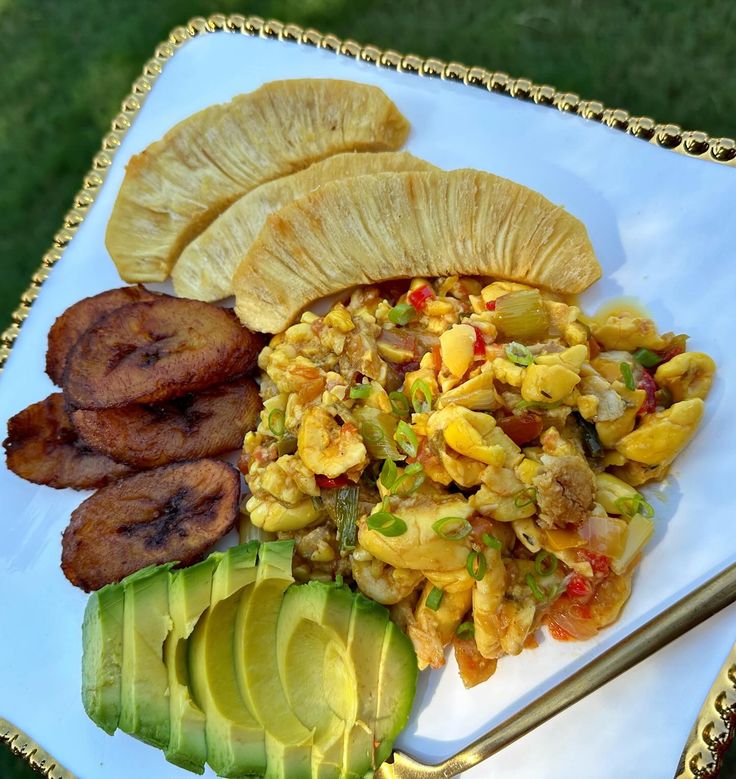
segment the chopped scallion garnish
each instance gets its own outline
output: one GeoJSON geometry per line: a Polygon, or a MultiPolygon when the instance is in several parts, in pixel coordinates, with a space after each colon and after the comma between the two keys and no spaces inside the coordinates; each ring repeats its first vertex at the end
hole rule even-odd
{"type": "Polygon", "coordinates": [[[472,530],[472,526],[466,518],[449,516],[435,521],[432,526],[435,533],[447,540],[458,541],[464,539],[472,530]]]}
{"type": "Polygon", "coordinates": [[[653,367],[662,361],[662,357],[649,349],[643,348],[639,348],[632,355],[635,360],[644,367],[648,368],[653,367]]]}
{"type": "Polygon", "coordinates": [[[636,389],[636,384],[631,367],[627,362],[621,362],[620,365],[620,371],[625,385],[628,390],[632,391],[636,389]]]}
{"type": "Polygon", "coordinates": [[[364,399],[369,397],[372,391],[372,388],[370,384],[359,384],[351,387],[350,390],[349,395],[351,399],[364,399]]]}
{"type": "Polygon", "coordinates": [[[444,596],[444,592],[441,588],[434,587],[433,588],[428,595],[426,601],[426,606],[433,611],[437,611],[441,603],[444,596]]]}
{"type": "Polygon", "coordinates": [[[406,303],[400,303],[393,307],[388,314],[388,319],[394,324],[402,326],[407,324],[411,321],[416,318],[417,312],[416,308],[410,304],[406,303]]]}
{"type": "Polygon", "coordinates": [[[524,345],[514,341],[513,341],[506,345],[505,350],[507,358],[514,364],[522,367],[526,367],[532,364],[534,360],[532,352],[524,345]]]}
{"type": "Polygon", "coordinates": [[[367,524],[368,528],[388,537],[394,537],[402,535],[407,531],[407,525],[401,518],[387,511],[382,510],[370,515],[367,519],[367,524]]]}
{"type": "Polygon", "coordinates": [[[392,391],[388,396],[394,414],[399,417],[408,417],[410,410],[410,406],[409,401],[403,393],[399,391],[392,391]]]}
{"type": "Polygon", "coordinates": [[[432,391],[426,381],[419,379],[412,383],[410,395],[412,407],[416,413],[425,413],[431,411],[433,396],[432,391]]]}
{"type": "Polygon", "coordinates": [[[638,493],[628,496],[624,496],[617,499],[614,504],[621,512],[624,515],[632,517],[636,514],[640,514],[646,518],[652,518],[655,512],[652,506],[638,493]]]}
{"type": "Polygon", "coordinates": [[[534,410],[552,410],[558,408],[562,402],[546,403],[543,402],[522,400],[514,406],[514,409],[523,410],[529,409],[534,410]]]}
{"type": "Polygon", "coordinates": [[[337,534],[341,550],[349,551],[355,548],[357,543],[357,522],[359,514],[359,487],[355,485],[348,485],[337,488],[335,498],[335,518],[337,529],[337,534]]]}
{"type": "Polygon", "coordinates": [[[558,561],[557,557],[545,550],[541,550],[536,556],[534,562],[534,568],[537,575],[541,577],[551,576],[557,570],[558,561]]]}
{"type": "Polygon", "coordinates": [[[421,463],[415,462],[406,467],[403,474],[396,479],[393,484],[391,490],[392,494],[404,497],[412,494],[418,490],[425,481],[425,475],[421,463]]]}
{"type": "Polygon", "coordinates": [[[384,440],[385,436],[384,432],[380,425],[374,422],[366,421],[361,424],[360,429],[360,434],[366,443],[373,444],[379,444],[384,440]]]}
{"type": "Polygon", "coordinates": [[[400,421],[397,426],[394,438],[400,449],[407,455],[411,457],[416,457],[418,450],[418,441],[416,435],[409,425],[404,421],[400,421]]]}
{"type": "Polygon", "coordinates": [[[583,444],[587,455],[592,458],[597,458],[603,456],[603,447],[597,433],[595,425],[582,417],[579,412],[573,412],[573,415],[579,427],[583,444]]]}
{"type": "Polygon", "coordinates": [[[470,576],[477,581],[481,581],[484,577],[487,570],[487,564],[484,554],[473,549],[468,555],[466,562],[466,568],[470,576]]]}
{"type": "Polygon", "coordinates": [[[526,487],[519,491],[514,496],[514,504],[516,508],[524,508],[535,503],[537,498],[537,492],[535,487],[526,487]]]}
{"type": "Polygon", "coordinates": [[[457,627],[455,632],[458,638],[464,639],[468,639],[474,637],[475,630],[474,627],[474,623],[471,621],[467,621],[462,623],[457,627]]]}
{"type": "Polygon", "coordinates": [[[483,533],[481,538],[484,544],[488,547],[496,550],[500,550],[502,548],[502,544],[500,540],[494,536],[488,533],[483,533]]]}
{"type": "Polygon", "coordinates": [[[539,602],[543,602],[546,598],[545,594],[535,578],[532,573],[527,573],[525,579],[525,580],[531,591],[534,598],[539,602]]]}
{"type": "Polygon", "coordinates": [[[268,416],[268,427],[272,434],[277,437],[281,437],[285,431],[285,414],[283,410],[278,408],[271,410],[268,416]]]}
{"type": "Polygon", "coordinates": [[[385,489],[390,490],[394,485],[398,476],[398,470],[395,462],[390,459],[386,459],[380,473],[380,482],[385,489]]]}

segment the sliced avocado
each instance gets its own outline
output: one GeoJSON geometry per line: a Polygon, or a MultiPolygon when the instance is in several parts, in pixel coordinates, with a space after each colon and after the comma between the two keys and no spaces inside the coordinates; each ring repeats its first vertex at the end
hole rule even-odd
{"type": "Polygon", "coordinates": [[[169,571],[173,564],[142,569],[123,580],[124,598],[123,623],[123,654],[121,678],[121,706],[119,727],[126,732],[148,743],[163,748],[169,743],[170,723],[167,671],[163,661],[163,644],[171,629],[168,600],[169,571]]]}
{"type": "Polygon", "coordinates": [[[97,725],[110,734],[114,733],[118,725],[121,701],[121,672],[123,652],[123,626],[124,590],[121,584],[110,584],[91,594],[86,606],[82,628],[83,642],[82,675],[82,698],[84,707],[88,715],[97,725]]]}
{"type": "Polygon", "coordinates": [[[164,644],[164,660],[168,670],[171,732],[168,745],[165,751],[166,759],[182,768],[202,774],[206,760],[205,713],[194,703],[190,695],[187,656],[187,641],[201,615],[210,605],[213,575],[223,555],[219,553],[214,553],[198,564],[172,572],[169,588],[169,609],[172,620],[172,630],[164,644]]]}
{"type": "Polygon", "coordinates": [[[405,726],[409,718],[416,690],[418,667],[416,655],[411,641],[394,623],[389,621],[386,627],[379,673],[377,712],[375,726],[375,739],[378,744],[375,757],[376,765],[380,765],[391,753],[395,738],[405,726]]]}
{"type": "Polygon", "coordinates": [[[349,588],[314,581],[304,585],[290,587],[284,596],[278,622],[277,655],[280,675],[290,707],[305,726],[314,732],[311,762],[313,779],[339,779],[342,774],[344,733],[355,725],[357,708],[357,690],[356,671],[348,651],[348,639],[354,599],[349,588]]]}
{"type": "Polygon", "coordinates": [[[379,763],[376,758],[376,726],[380,667],[386,630],[389,620],[387,609],[359,594],[355,594],[348,641],[348,649],[356,670],[358,708],[355,725],[345,734],[343,749],[344,776],[352,779],[363,776],[377,767],[379,763]]]}
{"type": "Polygon", "coordinates": [[[235,654],[237,678],[241,692],[253,712],[266,731],[267,773],[267,779],[310,779],[312,732],[294,715],[280,680],[276,648],[278,620],[284,593],[292,582],[291,568],[293,540],[263,543],[260,550],[257,579],[250,599],[242,602],[238,611],[235,630],[236,644],[240,650],[235,654]]]}
{"type": "Polygon", "coordinates": [[[221,776],[240,777],[250,774],[262,774],[266,768],[266,755],[263,728],[250,710],[240,693],[235,671],[234,644],[235,617],[242,598],[250,599],[257,573],[256,562],[258,543],[254,542],[227,550],[213,575],[210,607],[199,620],[189,640],[189,671],[194,702],[205,714],[205,733],[208,764],[221,776]]]}

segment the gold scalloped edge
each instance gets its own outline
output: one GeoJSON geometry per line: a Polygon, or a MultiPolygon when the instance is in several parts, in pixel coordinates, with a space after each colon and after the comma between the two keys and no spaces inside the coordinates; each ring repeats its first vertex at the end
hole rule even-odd
{"type": "Polygon", "coordinates": [[[719,775],[724,756],[736,733],[736,645],[734,645],[707,696],[689,737],[688,742],[682,754],[675,779],[715,779],[719,775]]]}
{"type": "Polygon", "coordinates": [[[49,779],[76,779],[75,775],[62,766],[48,753],[42,749],[25,734],[0,716],[0,740],[7,745],[14,754],[28,762],[34,769],[49,779]]]}
{"type": "MultiPolygon", "coordinates": [[[[466,85],[551,107],[602,123],[664,148],[692,157],[736,167],[736,141],[729,138],[711,138],[701,131],[685,131],[676,124],[661,124],[648,117],[633,117],[625,110],[608,108],[598,101],[581,99],[576,93],[560,92],[550,85],[538,85],[527,79],[434,58],[424,58],[357,42],[296,25],[254,16],[215,13],[207,17],[194,17],[184,26],[175,27],[146,63],[139,78],[134,81],[129,95],[123,100],[120,113],[114,118],[88,173],[84,176],[83,183],[42,261],[11,317],[12,324],[0,335],[0,374],[5,365],[25,319],[52,267],[60,258],[84,219],[103,183],[115,153],[166,63],[183,44],[196,37],[213,32],[229,32],[312,46],[378,66],[422,77],[462,82],[466,85]]],[[[62,767],[32,739],[0,717],[0,739],[49,779],[75,779],[74,775],[62,767]]],[[[724,685],[720,676],[703,709],[719,711],[725,696],[731,701],[722,719],[731,734],[736,724],[736,707],[733,696],[736,667],[732,665],[728,677],[731,683],[724,685]]],[[[709,718],[703,730],[698,730],[687,750],[706,747],[718,766],[727,745],[717,739],[709,746],[716,732],[715,725],[705,731],[713,718],[709,718]]],[[[693,774],[681,776],[703,779],[714,774],[693,774]]]]}

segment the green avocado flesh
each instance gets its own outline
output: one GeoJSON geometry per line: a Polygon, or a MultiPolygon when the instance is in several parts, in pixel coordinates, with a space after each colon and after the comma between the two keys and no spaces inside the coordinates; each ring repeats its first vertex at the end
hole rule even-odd
{"type": "Polygon", "coordinates": [[[189,655],[189,664],[194,697],[205,713],[206,727],[207,762],[219,776],[234,777],[263,773],[266,767],[264,731],[244,700],[238,688],[235,669],[235,618],[241,599],[249,599],[257,574],[256,562],[257,542],[227,550],[213,577],[212,600],[208,610],[196,626],[191,639],[189,655]]]}
{"type": "Polygon", "coordinates": [[[112,584],[104,587],[91,595],[86,608],[82,628],[84,649],[82,675],[82,694],[84,707],[90,717],[97,725],[110,734],[114,733],[118,725],[121,693],[121,671],[123,648],[123,615],[124,593],[122,585],[112,584]]]}
{"type": "Polygon", "coordinates": [[[169,570],[170,565],[144,569],[130,576],[123,582],[124,598],[123,621],[123,652],[121,672],[121,706],[119,724],[120,729],[148,743],[163,748],[169,744],[170,723],[167,670],[163,660],[163,646],[171,628],[168,600],[169,570]]]}
{"type": "Polygon", "coordinates": [[[89,716],[109,734],[117,728],[162,748],[168,761],[199,774],[207,763],[218,775],[235,779],[264,775],[268,779],[365,779],[390,755],[394,739],[407,722],[415,692],[418,665],[410,640],[388,620],[388,610],[341,585],[316,582],[294,585],[291,570],[294,541],[241,544],[188,568],[171,571],[171,564],[142,570],[90,596],[83,623],[83,702],[89,716]]]}
{"type": "Polygon", "coordinates": [[[187,653],[188,639],[201,616],[209,607],[211,601],[212,579],[222,555],[216,553],[196,565],[173,572],[169,586],[169,608],[172,620],[172,629],[164,645],[164,661],[168,671],[170,706],[170,739],[165,751],[166,760],[197,773],[203,773],[207,755],[205,736],[205,714],[193,700],[190,691],[190,678],[187,653]]]}

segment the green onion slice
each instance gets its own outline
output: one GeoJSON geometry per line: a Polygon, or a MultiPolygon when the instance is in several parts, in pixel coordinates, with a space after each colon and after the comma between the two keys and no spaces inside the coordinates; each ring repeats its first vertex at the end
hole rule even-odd
{"type": "Polygon", "coordinates": [[[636,390],[636,384],[631,367],[627,362],[621,362],[620,365],[620,371],[625,385],[627,389],[632,390],[636,390]]]}
{"type": "Polygon", "coordinates": [[[360,427],[360,434],[364,441],[371,444],[377,444],[383,441],[385,436],[382,428],[377,423],[368,421],[362,423],[360,427]]]}
{"type": "Polygon", "coordinates": [[[546,594],[544,593],[542,589],[539,585],[536,579],[531,573],[527,573],[525,578],[526,582],[530,589],[534,598],[539,602],[543,602],[546,598],[546,594]]]}
{"type": "Polygon", "coordinates": [[[561,402],[547,403],[542,402],[521,400],[514,407],[515,409],[524,410],[528,409],[537,410],[550,410],[558,408],[561,404],[561,402]]]}
{"type": "Polygon", "coordinates": [[[582,417],[579,412],[573,412],[573,415],[579,427],[583,444],[587,455],[592,458],[597,458],[603,456],[603,447],[597,433],[595,425],[582,417]]]}
{"type": "Polygon", "coordinates": [[[406,422],[402,420],[398,423],[394,438],[400,449],[407,455],[411,457],[416,457],[418,450],[418,441],[415,433],[406,422]]]}
{"type": "Polygon", "coordinates": [[[638,492],[634,495],[617,498],[614,504],[624,515],[631,517],[638,513],[647,518],[652,518],[655,513],[654,508],[638,492]]]}
{"type": "Polygon", "coordinates": [[[411,321],[416,318],[417,312],[415,308],[411,304],[405,303],[400,303],[393,307],[388,314],[388,319],[394,324],[402,326],[407,324],[411,321]]]}
{"type": "Polygon", "coordinates": [[[432,391],[426,381],[419,379],[413,382],[410,394],[411,402],[413,408],[416,413],[425,413],[431,411],[433,396],[432,391]]]}
{"type": "Polygon", "coordinates": [[[461,623],[457,628],[455,632],[458,637],[462,639],[468,639],[474,637],[475,632],[474,625],[473,621],[469,621],[461,623]]]}
{"type": "Polygon", "coordinates": [[[351,387],[350,390],[349,395],[351,399],[364,399],[369,397],[372,391],[372,388],[370,384],[358,384],[351,387]]]}
{"type": "Polygon", "coordinates": [[[402,535],[407,531],[407,525],[400,517],[383,510],[370,515],[367,519],[367,525],[370,529],[388,537],[394,537],[402,535]]]}
{"type": "Polygon", "coordinates": [[[403,393],[399,391],[392,391],[388,396],[390,401],[393,413],[399,417],[408,417],[410,410],[410,406],[409,401],[403,393]]]}
{"type": "Polygon", "coordinates": [[[426,606],[433,611],[437,611],[441,603],[444,596],[444,592],[441,588],[434,587],[433,588],[428,595],[426,601],[426,606]]]}
{"type": "Polygon", "coordinates": [[[283,410],[278,408],[271,410],[268,416],[268,427],[272,434],[277,437],[281,437],[285,431],[285,414],[283,410]]]}
{"type": "Polygon", "coordinates": [[[500,550],[502,548],[502,544],[500,540],[488,533],[482,533],[482,539],[483,543],[488,547],[496,550],[500,550]]]}
{"type": "Polygon", "coordinates": [[[515,341],[513,341],[506,345],[505,350],[507,358],[514,364],[522,367],[526,367],[532,364],[534,360],[533,354],[526,346],[515,341]]]}
{"type": "Polygon", "coordinates": [[[650,350],[645,348],[639,348],[632,355],[635,360],[644,367],[650,368],[655,366],[662,360],[661,356],[650,350]]]}
{"type": "Polygon", "coordinates": [[[357,542],[357,522],[359,514],[359,485],[349,485],[337,488],[335,502],[337,534],[341,551],[350,551],[356,548],[357,542]]]}
{"type": "Polygon", "coordinates": [[[392,494],[399,496],[405,497],[414,493],[421,487],[425,480],[425,476],[422,464],[416,462],[408,465],[405,469],[404,473],[395,480],[391,489],[392,494]]]}
{"type": "Polygon", "coordinates": [[[534,562],[534,568],[537,575],[541,577],[551,576],[557,570],[558,561],[557,557],[545,550],[541,550],[536,556],[534,562]]]}
{"type": "Polygon", "coordinates": [[[380,482],[386,490],[391,490],[395,483],[398,476],[398,470],[394,461],[390,459],[386,459],[380,473],[380,482]]]}
{"type": "Polygon", "coordinates": [[[516,508],[524,508],[535,503],[537,499],[537,490],[533,487],[526,487],[519,491],[514,496],[514,504],[516,508]]]}
{"type": "Polygon", "coordinates": [[[457,541],[461,540],[468,536],[472,529],[470,522],[465,518],[453,516],[448,516],[435,521],[432,526],[435,533],[446,540],[457,541]]]}
{"type": "Polygon", "coordinates": [[[344,579],[342,575],[338,573],[335,577],[335,583],[336,587],[342,587],[344,583],[344,579]]]}
{"type": "Polygon", "coordinates": [[[285,433],[279,440],[277,444],[277,452],[279,457],[286,454],[292,454],[296,452],[298,447],[297,438],[289,433],[285,433]]]}
{"type": "Polygon", "coordinates": [[[480,552],[473,550],[468,555],[466,562],[466,568],[470,576],[477,581],[481,581],[484,577],[487,570],[487,563],[484,555],[480,552]]]}

